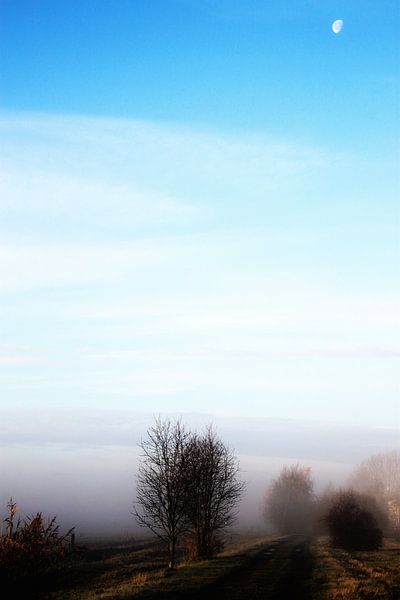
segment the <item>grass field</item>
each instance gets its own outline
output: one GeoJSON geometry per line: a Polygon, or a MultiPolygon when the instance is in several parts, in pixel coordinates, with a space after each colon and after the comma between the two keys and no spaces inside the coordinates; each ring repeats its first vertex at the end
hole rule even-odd
{"type": "Polygon", "coordinates": [[[400,600],[400,543],[386,540],[382,549],[371,552],[349,552],[339,549],[330,547],[327,538],[318,538],[311,546],[312,552],[315,557],[315,564],[313,576],[313,583],[315,588],[316,598],[323,600],[400,600]]]}
{"type": "Polygon", "coordinates": [[[400,600],[400,543],[386,541],[382,550],[371,552],[350,552],[330,547],[327,538],[315,538],[310,545],[303,539],[301,543],[307,552],[302,554],[296,547],[300,542],[286,539],[235,535],[227,542],[225,550],[209,562],[186,562],[181,552],[178,568],[172,573],[165,572],[165,557],[155,544],[147,543],[114,547],[88,549],[57,583],[57,591],[51,591],[38,597],[54,600],[139,600],[193,598],[253,598],[255,593],[248,595],[246,587],[251,579],[255,590],[261,589],[263,598],[291,600],[286,594],[293,594],[293,577],[297,578],[294,584],[297,597],[312,600],[400,600]],[[234,594],[226,593],[234,581],[234,594]],[[289,578],[292,582],[292,589],[288,583],[289,578]]]}
{"type": "Polygon", "coordinates": [[[53,600],[125,600],[129,598],[175,598],[181,595],[191,595],[249,561],[270,538],[262,537],[235,535],[228,540],[225,550],[211,561],[193,562],[186,562],[183,554],[180,555],[180,561],[175,571],[169,574],[165,569],[166,557],[155,544],[149,544],[141,548],[133,547],[106,549],[89,550],[86,560],[79,562],[76,567],[70,570],[63,579],[63,587],[59,591],[51,593],[47,596],[53,600]]]}

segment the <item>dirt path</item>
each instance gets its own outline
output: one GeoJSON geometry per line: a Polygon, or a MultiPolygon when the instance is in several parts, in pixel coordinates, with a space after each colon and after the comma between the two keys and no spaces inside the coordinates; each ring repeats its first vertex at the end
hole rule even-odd
{"type": "MultiPolygon", "coordinates": [[[[294,537],[289,539],[274,542],[267,545],[243,567],[206,589],[202,591],[201,597],[210,600],[286,600],[293,598],[297,600],[310,600],[312,594],[309,585],[313,568],[313,558],[309,548],[309,541],[303,538],[294,537]]],[[[200,596],[192,596],[192,599],[200,600],[200,596]]]]}

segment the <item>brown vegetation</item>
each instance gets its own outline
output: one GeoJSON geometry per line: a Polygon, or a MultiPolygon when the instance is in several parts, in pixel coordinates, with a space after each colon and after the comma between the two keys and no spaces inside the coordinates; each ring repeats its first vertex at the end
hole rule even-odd
{"type": "Polygon", "coordinates": [[[321,537],[314,541],[311,549],[316,558],[314,570],[315,594],[312,599],[319,600],[388,600],[394,600],[400,597],[400,544],[386,540],[381,549],[374,551],[350,551],[330,546],[328,538],[321,537]]]}
{"type": "Polygon", "coordinates": [[[16,504],[11,498],[8,504],[8,515],[4,521],[6,525],[6,533],[0,536],[0,575],[2,582],[22,586],[29,584],[34,585],[42,580],[46,576],[59,572],[66,565],[71,544],[72,529],[62,536],[55,517],[46,519],[40,512],[24,519],[16,518],[17,512],[16,504]]]}

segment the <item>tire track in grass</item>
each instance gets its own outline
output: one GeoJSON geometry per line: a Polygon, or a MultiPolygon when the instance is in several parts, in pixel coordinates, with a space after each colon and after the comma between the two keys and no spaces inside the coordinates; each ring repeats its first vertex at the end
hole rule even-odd
{"type": "Polygon", "coordinates": [[[400,600],[400,587],[398,577],[398,573],[394,569],[382,567],[381,565],[371,564],[373,560],[377,561],[377,555],[373,553],[369,553],[365,555],[367,560],[362,557],[352,555],[351,553],[341,549],[331,548],[329,554],[331,559],[336,562],[339,569],[340,574],[332,588],[329,597],[335,600],[400,600]]]}
{"type": "Polygon", "coordinates": [[[308,541],[303,538],[293,537],[266,545],[259,553],[239,569],[205,589],[199,594],[191,596],[191,600],[205,598],[212,600],[287,600],[293,598],[300,600],[310,600],[309,584],[313,566],[313,560],[308,541]]]}

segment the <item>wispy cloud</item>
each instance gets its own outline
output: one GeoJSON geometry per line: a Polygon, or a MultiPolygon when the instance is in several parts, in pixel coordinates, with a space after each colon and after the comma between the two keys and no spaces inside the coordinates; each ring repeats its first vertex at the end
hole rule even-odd
{"type": "Polygon", "coordinates": [[[207,131],[196,128],[138,121],[64,116],[11,114],[0,117],[2,173],[0,248],[1,331],[5,349],[0,354],[3,390],[8,404],[42,401],[91,404],[146,405],[157,411],[165,407],[178,411],[187,405],[220,413],[333,416],[346,412],[348,420],[355,420],[362,404],[371,407],[362,411],[363,419],[393,421],[397,413],[396,358],[398,354],[396,287],[393,281],[394,256],[393,221],[383,210],[373,222],[364,215],[376,213],[374,189],[367,191],[374,200],[352,193],[365,172],[353,157],[315,146],[261,135],[207,131]],[[387,409],[382,417],[381,402],[387,409]]]}
{"type": "Polygon", "coordinates": [[[14,365],[18,366],[23,365],[33,365],[42,363],[46,361],[45,357],[37,356],[22,355],[10,354],[5,355],[0,353],[0,366],[10,366],[14,365]]]}
{"type": "Polygon", "coordinates": [[[71,236],[74,227],[77,232],[95,227],[110,231],[117,227],[121,228],[134,227],[148,223],[161,222],[165,225],[178,221],[187,222],[197,216],[195,207],[188,202],[178,202],[175,198],[147,189],[141,189],[132,182],[121,183],[107,179],[107,173],[89,176],[69,174],[68,168],[58,165],[58,172],[46,172],[46,167],[43,163],[40,168],[24,168],[23,172],[14,165],[7,170],[3,169],[0,173],[1,199],[0,203],[3,213],[20,218],[29,218],[32,225],[40,226],[40,219],[49,225],[60,220],[64,220],[64,228],[69,224],[71,236]]]}
{"type": "MultiPolygon", "coordinates": [[[[9,216],[28,214],[31,221],[36,212],[46,227],[38,219],[35,223],[39,233],[51,236],[53,227],[58,235],[65,233],[75,238],[99,233],[129,235],[129,227],[162,225],[164,229],[197,221],[201,223],[224,209],[226,196],[230,196],[230,213],[238,213],[237,200],[245,195],[249,204],[261,200],[272,202],[271,193],[284,197],[296,185],[298,189],[306,186],[304,177],[328,164],[330,158],[327,152],[310,146],[253,136],[207,133],[191,128],[168,126],[137,121],[37,115],[16,116],[7,115],[0,118],[0,132],[3,141],[1,155],[3,166],[0,180],[2,187],[0,206],[9,216]]],[[[18,231],[17,218],[13,224],[18,231]]]]}
{"type": "Polygon", "coordinates": [[[55,243],[23,242],[19,244],[15,243],[0,244],[0,288],[6,289],[21,289],[84,285],[88,285],[96,283],[111,283],[128,276],[137,269],[143,269],[162,264],[165,260],[159,248],[153,248],[151,243],[147,242],[95,243],[90,244],[80,243],[55,243]]]}

